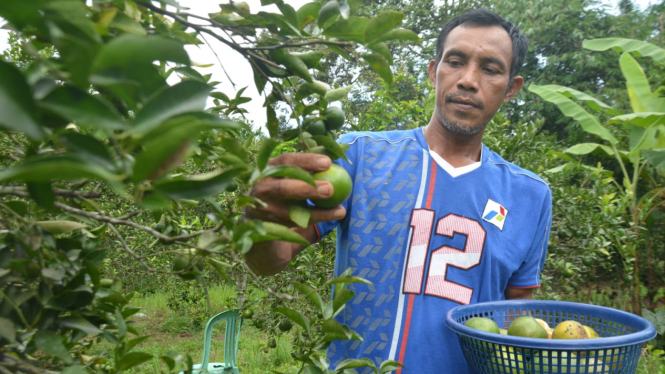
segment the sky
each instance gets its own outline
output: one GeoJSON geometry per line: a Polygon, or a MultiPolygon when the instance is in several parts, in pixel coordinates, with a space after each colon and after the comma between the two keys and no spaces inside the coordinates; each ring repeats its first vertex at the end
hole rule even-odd
{"type": "MultiPolygon", "coordinates": [[[[195,68],[203,74],[212,74],[211,80],[221,82],[215,89],[225,93],[229,96],[234,96],[236,91],[246,86],[247,88],[243,95],[257,99],[240,106],[250,112],[245,116],[257,126],[263,127],[266,121],[266,115],[262,100],[254,85],[253,73],[248,63],[236,52],[210,36],[205,36],[210,46],[203,44],[199,46],[186,46],[187,50],[193,63],[202,65],[209,64],[215,64],[207,68],[195,68]],[[217,54],[228,74],[221,68],[215,53],[217,54]]],[[[178,0],[183,7],[191,8],[187,11],[197,15],[205,16],[209,13],[218,12],[220,8],[217,3],[229,1],[195,0],[178,0]]],[[[265,7],[261,7],[260,0],[245,0],[249,5],[252,13],[256,13],[260,10],[271,12],[278,12],[276,6],[272,5],[265,7]]],[[[0,52],[7,48],[8,31],[0,28],[0,52]]],[[[301,6],[312,0],[284,0],[296,10],[301,6]]],[[[634,0],[634,3],[643,10],[656,0],[634,0]]],[[[619,0],[603,0],[610,4],[617,4],[619,0]]],[[[4,23],[0,18],[0,26],[4,23]]]]}

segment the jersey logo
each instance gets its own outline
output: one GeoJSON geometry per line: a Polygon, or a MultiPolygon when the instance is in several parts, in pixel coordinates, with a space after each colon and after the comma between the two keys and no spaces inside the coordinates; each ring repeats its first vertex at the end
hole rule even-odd
{"type": "Polygon", "coordinates": [[[488,199],[487,203],[482,216],[484,221],[486,221],[494,225],[502,230],[505,223],[508,212],[508,210],[500,204],[490,199],[488,199]]]}

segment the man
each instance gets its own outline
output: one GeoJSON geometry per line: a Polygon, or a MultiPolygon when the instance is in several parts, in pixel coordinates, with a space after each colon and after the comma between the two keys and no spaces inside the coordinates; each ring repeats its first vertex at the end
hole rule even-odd
{"type": "MultiPolygon", "coordinates": [[[[540,273],[545,260],[551,220],[551,193],[546,183],[537,176],[504,160],[482,144],[482,136],[486,126],[503,103],[508,102],[522,88],[523,78],[517,75],[527,52],[527,39],[511,24],[492,12],[476,9],[448,22],[439,36],[436,59],[430,62],[428,72],[436,97],[436,108],[428,125],[414,130],[345,134],[339,141],[351,144],[346,156],[353,162],[338,161],[354,180],[352,197],[337,208],[313,210],[312,220],[318,224],[297,231],[312,244],[337,227],[338,236],[336,275],[351,267],[354,275],[369,279],[374,284],[354,286],[355,298],[350,301],[339,319],[361,334],[364,342],[335,342],[328,353],[333,367],[346,358],[368,357],[378,362],[391,358],[405,365],[396,373],[471,373],[454,334],[445,325],[446,313],[455,306],[494,300],[531,298],[533,288],[540,286],[540,273]]],[[[324,198],[331,196],[331,185],[321,182],[316,189],[300,181],[285,179],[267,179],[255,186],[252,193],[269,205],[264,209],[247,211],[248,215],[291,225],[286,204],[287,199],[324,198]]],[[[259,274],[271,274],[281,270],[304,247],[282,242],[256,243],[245,259],[259,274]]],[[[286,154],[271,160],[272,164],[293,164],[310,171],[326,170],[331,161],[324,156],[308,154],[286,154]]]]}

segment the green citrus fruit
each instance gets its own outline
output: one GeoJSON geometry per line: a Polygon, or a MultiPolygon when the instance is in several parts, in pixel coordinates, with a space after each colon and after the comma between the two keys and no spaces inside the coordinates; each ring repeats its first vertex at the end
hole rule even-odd
{"type": "Polygon", "coordinates": [[[572,320],[568,320],[562,322],[557,325],[553,331],[552,338],[555,339],[584,339],[588,338],[587,332],[582,324],[576,321],[572,320]]]}
{"type": "Polygon", "coordinates": [[[289,331],[292,327],[293,326],[291,321],[287,319],[283,319],[279,324],[278,327],[280,331],[285,332],[289,331]]]}
{"type": "Polygon", "coordinates": [[[326,126],[323,120],[317,119],[319,120],[307,121],[305,123],[305,130],[311,134],[312,135],[325,135],[326,131],[326,126]]]}
{"type": "Polygon", "coordinates": [[[317,207],[326,208],[333,208],[345,201],[351,194],[353,182],[347,171],[342,167],[336,164],[332,164],[329,169],[312,174],[313,179],[316,181],[328,181],[333,187],[333,194],[330,198],[324,199],[312,199],[312,201],[317,207]]]}
{"type": "Polygon", "coordinates": [[[508,331],[508,335],[532,338],[537,338],[548,339],[549,336],[547,332],[535,318],[530,316],[521,316],[512,321],[509,326],[508,331]]]}
{"type": "Polygon", "coordinates": [[[186,253],[181,253],[177,254],[173,264],[172,270],[175,272],[182,272],[177,274],[181,279],[186,280],[194,280],[202,269],[202,265],[196,262],[192,263],[193,261],[193,255],[191,251],[186,253]],[[190,263],[192,264],[191,269],[190,267],[190,263]],[[192,270],[185,271],[189,269],[192,270]]]}
{"type": "Polygon", "coordinates": [[[327,130],[335,130],[341,128],[345,122],[344,113],[341,108],[333,106],[327,108],[323,114],[323,117],[325,117],[325,125],[327,130]]]}
{"type": "Polygon", "coordinates": [[[487,332],[495,333],[499,334],[500,330],[496,322],[488,318],[480,317],[473,317],[468,320],[463,324],[466,326],[475,329],[487,332]]]}
{"type": "Polygon", "coordinates": [[[574,276],[575,274],[574,270],[570,268],[565,268],[562,273],[562,275],[566,278],[570,278],[574,276]]]}
{"type": "Polygon", "coordinates": [[[244,310],[242,314],[242,317],[246,319],[250,319],[253,317],[254,313],[254,312],[252,309],[248,308],[244,310]]]}

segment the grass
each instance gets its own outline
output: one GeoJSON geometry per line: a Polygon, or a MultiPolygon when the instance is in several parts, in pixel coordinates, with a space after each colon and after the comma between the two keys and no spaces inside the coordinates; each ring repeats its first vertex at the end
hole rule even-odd
{"type": "MultiPolygon", "coordinates": [[[[158,293],[143,297],[135,297],[132,302],[133,306],[141,307],[141,311],[133,318],[138,335],[151,335],[149,339],[139,345],[135,350],[151,354],[155,358],[127,373],[168,373],[167,366],[158,358],[171,352],[190,355],[194,363],[200,363],[203,352],[204,326],[193,332],[189,318],[179,316],[167,307],[167,294],[158,293]]],[[[245,320],[241,328],[238,353],[237,365],[243,374],[264,374],[273,370],[287,372],[295,372],[295,361],[290,357],[292,336],[288,333],[276,337],[277,347],[272,349],[267,347],[270,335],[254,327],[250,320],[245,320]]],[[[230,297],[235,297],[235,290],[231,287],[222,285],[210,288],[210,298],[214,313],[224,311],[230,297]]],[[[225,324],[221,323],[214,331],[210,362],[218,362],[223,360],[224,352],[224,332],[225,324]]],[[[94,354],[103,354],[108,357],[113,357],[113,345],[103,342],[95,348],[94,354]]],[[[259,290],[254,292],[263,293],[259,290]]]]}

